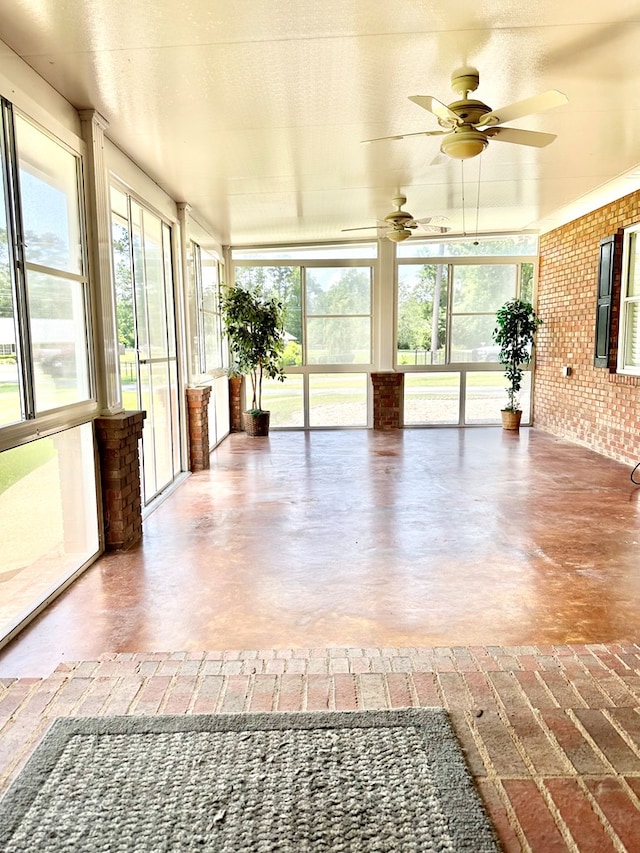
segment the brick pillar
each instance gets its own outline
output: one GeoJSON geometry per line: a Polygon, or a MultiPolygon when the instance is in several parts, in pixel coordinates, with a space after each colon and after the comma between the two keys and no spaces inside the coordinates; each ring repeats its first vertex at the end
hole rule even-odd
{"type": "Polygon", "coordinates": [[[198,388],[188,388],[186,391],[188,419],[190,471],[194,472],[210,468],[209,422],[208,417],[208,408],[211,392],[211,386],[203,386],[198,388]]]}
{"type": "Polygon", "coordinates": [[[244,378],[235,376],[229,378],[229,395],[230,417],[230,427],[232,432],[239,432],[244,430],[242,411],[242,395],[244,378]]]}
{"type": "Polygon", "coordinates": [[[94,420],[100,465],[105,539],[105,549],[110,550],[126,549],[142,538],[142,514],[139,443],[142,436],[143,424],[146,415],[144,411],[130,411],[94,420]]]}
{"type": "Polygon", "coordinates": [[[373,429],[378,430],[401,429],[403,425],[402,413],[404,382],[404,373],[385,372],[383,373],[372,373],[371,378],[373,386],[373,429]]]}

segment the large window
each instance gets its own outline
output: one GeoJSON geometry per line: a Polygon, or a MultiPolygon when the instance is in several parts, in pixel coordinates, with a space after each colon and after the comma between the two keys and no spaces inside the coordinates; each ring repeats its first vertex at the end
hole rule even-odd
{"type": "Polygon", "coordinates": [[[620,326],[620,337],[618,351],[618,371],[623,373],[640,374],[640,243],[638,239],[640,232],[640,225],[637,225],[625,232],[621,297],[620,326]]]}
{"type": "Polygon", "coordinates": [[[19,114],[15,115],[10,104],[2,100],[1,188],[4,201],[0,205],[0,420],[0,427],[31,419],[49,411],[88,401],[92,395],[88,341],[88,286],[83,248],[83,232],[80,199],[80,158],[19,114]]]}
{"type": "Polygon", "coordinates": [[[439,241],[398,247],[397,346],[397,365],[443,365],[472,362],[497,362],[497,349],[492,342],[496,310],[508,300],[515,297],[531,300],[533,295],[533,260],[520,257],[526,248],[533,256],[536,241],[529,237],[475,240],[439,241]]]}
{"type": "Polygon", "coordinates": [[[202,248],[195,242],[191,240],[188,260],[193,294],[190,303],[193,307],[192,325],[193,331],[192,353],[194,361],[192,367],[194,375],[209,373],[224,366],[222,343],[221,320],[218,302],[218,291],[220,280],[220,265],[216,256],[202,248]]]}
{"type": "MultiPolygon", "coordinates": [[[[529,235],[515,237],[437,240],[421,243],[410,241],[398,247],[397,274],[396,367],[406,372],[404,419],[405,425],[464,425],[498,423],[504,394],[504,381],[498,359],[498,347],[492,342],[496,311],[508,300],[517,297],[531,301],[533,297],[534,259],[537,247],[535,238],[529,235]]],[[[530,402],[530,384],[527,380],[521,401],[528,420],[530,402]]]]}
{"type": "Polygon", "coordinates": [[[18,626],[60,586],[76,573],[99,550],[99,536],[97,516],[95,467],[92,426],[88,423],[0,453],[0,539],[2,551],[0,562],[0,640],[18,626]]]}
{"type": "Polygon", "coordinates": [[[285,427],[335,427],[366,426],[368,418],[368,375],[373,362],[373,264],[378,252],[375,245],[303,247],[281,250],[233,251],[235,285],[249,288],[260,287],[268,294],[278,296],[285,309],[285,349],[282,363],[288,375],[285,383],[265,382],[265,395],[269,400],[273,425],[285,427]]]}

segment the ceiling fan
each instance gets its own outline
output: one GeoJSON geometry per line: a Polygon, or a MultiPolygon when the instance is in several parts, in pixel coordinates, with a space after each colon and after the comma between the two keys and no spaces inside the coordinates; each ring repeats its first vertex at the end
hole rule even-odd
{"type": "Polygon", "coordinates": [[[377,229],[380,237],[385,237],[394,242],[401,242],[417,233],[430,234],[445,233],[451,230],[447,225],[448,221],[447,217],[431,217],[419,219],[414,218],[408,211],[401,209],[407,200],[404,195],[400,195],[392,200],[397,209],[385,216],[384,220],[378,220],[378,224],[374,226],[366,226],[355,228],[342,229],[343,232],[373,229],[377,229]]]}
{"type": "Polygon", "coordinates": [[[483,102],[467,98],[469,93],[475,91],[479,84],[479,71],[472,67],[463,67],[453,72],[451,79],[451,87],[462,98],[448,105],[431,96],[409,96],[410,100],[435,115],[443,129],[376,138],[364,142],[400,139],[413,136],[444,136],[440,148],[442,153],[452,158],[464,160],[479,155],[493,139],[505,142],[543,148],[556,138],[556,134],[502,127],[504,123],[529,115],[542,112],[567,103],[568,97],[556,89],[536,95],[494,111],[483,102]]]}

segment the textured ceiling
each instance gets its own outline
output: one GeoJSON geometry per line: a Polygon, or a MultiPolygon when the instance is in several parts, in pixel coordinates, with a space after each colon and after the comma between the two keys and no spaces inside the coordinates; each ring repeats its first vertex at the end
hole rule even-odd
{"type": "MultiPolygon", "coordinates": [[[[447,216],[454,232],[472,233],[549,227],[640,186],[638,175],[627,177],[640,161],[640,1],[558,0],[471,2],[448,0],[87,0],[13,0],[0,6],[1,38],[76,108],[95,107],[109,122],[108,135],[178,201],[188,201],[224,244],[280,243],[343,239],[342,229],[373,224],[392,209],[391,199],[402,191],[414,217],[447,216]],[[407,99],[411,95],[433,95],[447,104],[457,99],[450,86],[451,71],[467,63],[480,69],[480,86],[472,96],[498,108],[550,89],[560,89],[570,100],[566,106],[512,122],[515,127],[556,133],[559,137],[547,148],[537,149],[493,141],[479,158],[432,165],[440,140],[424,136],[365,145],[360,141],[373,137],[438,129],[436,118],[407,99]]],[[[350,233],[364,238],[375,230],[350,233]]]]}

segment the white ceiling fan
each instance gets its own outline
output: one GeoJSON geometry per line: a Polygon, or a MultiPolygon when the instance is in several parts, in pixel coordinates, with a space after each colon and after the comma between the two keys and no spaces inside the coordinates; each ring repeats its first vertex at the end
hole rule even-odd
{"type": "Polygon", "coordinates": [[[467,159],[482,153],[492,139],[516,144],[543,148],[556,138],[556,134],[502,127],[504,123],[529,115],[542,112],[567,103],[568,97],[555,89],[495,110],[480,101],[467,98],[469,93],[475,91],[479,84],[479,71],[472,67],[463,67],[453,72],[451,79],[452,89],[462,98],[447,105],[431,96],[410,96],[410,100],[435,115],[443,129],[376,138],[363,141],[368,143],[384,140],[396,140],[414,136],[444,136],[440,148],[443,154],[454,159],[467,159]]]}
{"type": "Polygon", "coordinates": [[[386,238],[394,242],[400,242],[416,234],[442,234],[451,230],[447,225],[449,220],[445,217],[431,217],[416,219],[407,211],[401,209],[407,200],[404,195],[400,195],[392,200],[397,209],[385,216],[384,220],[378,220],[378,225],[341,229],[345,232],[372,229],[378,229],[378,236],[386,238]]]}

